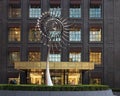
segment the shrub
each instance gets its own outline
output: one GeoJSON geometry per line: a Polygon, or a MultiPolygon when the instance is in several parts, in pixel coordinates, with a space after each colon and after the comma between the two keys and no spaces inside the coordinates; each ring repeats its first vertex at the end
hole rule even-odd
{"type": "Polygon", "coordinates": [[[29,91],[89,91],[87,90],[91,91],[102,90],[106,90],[110,88],[106,85],[70,85],[72,86],[68,85],[57,85],[53,86],[39,85],[29,85],[25,84],[25,85],[20,84],[22,85],[10,84],[0,84],[0,90],[14,90],[29,91]]]}
{"type": "Polygon", "coordinates": [[[120,92],[120,88],[112,88],[112,91],[115,92],[120,92]]]}

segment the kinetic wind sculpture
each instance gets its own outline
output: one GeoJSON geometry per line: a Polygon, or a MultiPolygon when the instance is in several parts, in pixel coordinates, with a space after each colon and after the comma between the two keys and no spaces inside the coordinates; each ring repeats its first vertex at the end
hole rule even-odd
{"type": "Polygon", "coordinates": [[[49,55],[52,49],[52,51],[54,51],[54,47],[56,48],[60,48],[60,47],[62,48],[66,46],[67,44],[66,42],[68,41],[67,38],[69,34],[68,33],[69,26],[67,22],[67,19],[62,18],[59,13],[58,9],[54,8],[56,9],[54,9],[51,11],[42,13],[42,15],[37,19],[37,23],[35,29],[36,29],[35,33],[35,37],[42,43],[48,47],[47,57],[46,66],[46,85],[50,86],[54,86],[53,85],[50,74],[49,63],[49,55]]]}

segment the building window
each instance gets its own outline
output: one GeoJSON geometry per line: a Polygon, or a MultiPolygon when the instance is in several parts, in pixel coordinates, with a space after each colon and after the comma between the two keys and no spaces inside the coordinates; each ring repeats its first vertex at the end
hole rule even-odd
{"type": "Polygon", "coordinates": [[[94,42],[99,41],[101,41],[103,39],[101,38],[102,36],[101,37],[102,33],[101,28],[93,27],[91,27],[90,29],[89,38],[90,43],[91,42],[96,41],[94,42]]]}
{"type": "Polygon", "coordinates": [[[9,27],[8,40],[8,41],[12,42],[10,41],[18,41],[19,42],[21,38],[20,35],[21,37],[21,31],[20,27],[9,27]]]}
{"type": "Polygon", "coordinates": [[[32,52],[34,51],[30,51],[28,54],[28,61],[40,61],[41,58],[40,57],[41,53],[37,51],[32,52]]]}
{"type": "Polygon", "coordinates": [[[72,18],[81,18],[81,7],[80,2],[75,2],[72,0],[71,0],[70,4],[69,13],[69,17],[72,18]]]}
{"type": "Polygon", "coordinates": [[[102,62],[102,52],[100,48],[91,48],[90,50],[89,61],[94,63],[97,64],[101,64],[102,62]]]}
{"type": "Polygon", "coordinates": [[[41,16],[41,7],[40,0],[30,0],[29,7],[29,17],[32,18],[37,18],[41,16]]]}
{"type": "Polygon", "coordinates": [[[70,30],[69,37],[69,41],[81,41],[81,31],[80,27],[72,27],[70,30]]]}
{"type": "Polygon", "coordinates": [[[90,6],[89,13],[89,17],[92,18],[101,18],[102,15],[101,14],[102,7],[101,4],[97,4],[91,3],[90,6]]]}
{"type": "Polygon", "coordinates": [[[18,51],[14,52],[14,51],[10,52],[9,53],[9,60],[10,64],[13,64],[15,62],[20,61],[20,52],[18,51]]]}
{"type": "Polygon", "coordinates": [[[81,60],[81,48],[70,48],[69,57],[69,61],[74,62],[80,62],[81,60]]]}
{"type": "Polygon", "coordinates": [[[52,62],[60,62],[61,60],[61,54],[58,52],[52,52],[54,53],[50,53],[49,56],[49,60],[52,62]]]}
{"type": "Polygon", "coordinates": [[[61,40],[61,36],[62,35],[58,36],[57,35],[62,33],[59,31],[50,31],[50,35],[52,39],[51,41],[60,41],[61,40]]]}
{"type": "Polygon", "coordinates": [[[101,78],[91,78],[90,81],[91,84],[99,84],[97,85],[101,84],[102,81],[101,78]]]}
{"type": "Polygon", "coordinates": [[[9,10],[8,17],[11,18],[20,18],[21,16],[21,5],[19,4],[9,4],[9,10]]]}
{"type": "MultiPolygon", "coordinates": [[[[35,32],[35,28],[34,27],[30,27],[29,32],[29,41],[32,42],[40,41],[40,35],[37,39],[35,35],[37,32],[35,32]]],[[[38,33],[37,36],[39,35],[38,33]]]]}
{"type": "Polygon", "coordinates": [[[50,0],[50,14],[58,17],[61,16],[61,0],[50,0]]]}

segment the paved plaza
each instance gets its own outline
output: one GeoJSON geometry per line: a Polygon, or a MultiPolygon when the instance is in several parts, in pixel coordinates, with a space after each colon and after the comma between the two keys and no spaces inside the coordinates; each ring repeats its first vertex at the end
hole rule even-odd
{"type": "Polygon", "coordinates": [[[14,91],[4,90],[0,90],[0,96],[120,96],[120,95],[114,95],[112,91],[113,90],[109,90],[97,91],[14,91]]]}
{"type": "Polygon", "coordinates": [[[120,92],[114,92],[112,93],[116,96],[120,96],[120,92]]]}

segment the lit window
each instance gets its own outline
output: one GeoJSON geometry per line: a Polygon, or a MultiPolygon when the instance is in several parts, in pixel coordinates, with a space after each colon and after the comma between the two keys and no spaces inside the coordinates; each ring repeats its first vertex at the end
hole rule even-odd
{"type": "Polygon", "coordinates": [[[10,27],[9,29],[8,40],[11,41],[20,41],[21,29],[18,27],[10,27]]]}
{"type": "Polygon", "coordinates": [[[96,47],[95,51],[93,50],[90,51],[90,57],[89,58],[90,62],[92,62],[96,64],[101,64],[102,56],[102,54],[100,50],[97,51],[96,49],[97,49],[96,47]]]}
{"type": "Polygon", "coordinates": [[[39,36],[37,39],[35,35],[36,33],[40,33],[39,32],[35,32],[35,28],[33,27],[32,26],[29,30],[29,41],[32,42],[40,41],[40,37],[39,35],[41,34],[37,34],[37,36],[39,36]]]}
{"type": "MultiPolygon", "coordinates": [[[[59,17],[61,16],[61,8],[57,7],[55,8],[50,8],[50,13],[53,17],[53,15],[59,17]]],[[[53,7],[54,7],[54,6],[53,5],[53,7]]]]}
{"type": "Polygon", "coordinates": [[[69,35],[69,41],[81,41],[81,30],[78,26],[77,28],[71,28],[69,35]]]}
{"type": "Polygon", "coordinates": [[[71,50],[69,54],[69,61],[74,62],[80,62],[81,60],[81,51],[77,49],[75,50],[76,49],[71,49],[71,50]]]}
{"type": "Polygon", "coordinates": [[[90,81],[91,84],[101,84],[101,80],[102,82],[101,78],[91,78],[90,81]]]}
{"type": "Polygon", "coordinates": [[[90,4],[89,17],[92,18],[101,18],[101,5],[99,4],[94,5],[96,4],[90,4]]]}
{"type": "Polygon", "coordinates": [[[60,7],[61,4],[61,0],[57,0],[57,3],[56,0],[50,0],[50,14],[58,17],[61,16],[61,5],[60,7]]]}
{"type": "Polygon", "coordinates": [[[21,5],[19,4],[10,4],[9,7],[9,15],[8,13],[9,18],[20,18],[21,16],[21,5]]]}
{"type": "Polygon", "coordinates": [[[101,41],[101,39],[102,35],[101,37],[102,31],[101,33],[101,28],[90,28],[90,32],[89,37],[90,42],[95,41],[101,41]]]}
{"type": "Polygon", "coordinates": [[[30,0],[29,9],[29,17],[32,18],[36,18],[40,17],[41,13],[41,7],[40,0],[30,0]]]}
{"type": "Polygon", "coordinates": [[[9,55],[9,62],[12,64],[17,61],[20,61],[20,52],[10,52],[9,55]]]}
{"type": "Polygon", "coordinates": [[[28,57],[28,61],[40,61],[40,52],[36,52],[38,51],[34,52],[29,52],[28,57]]]}
{"type": "Polygon", "coordinates": [[[59,53],[55,53],[53,54],[49,54],[49,58],[51,62],[60,62],[61,60],[61,54],[59,53]]]}
{"type": "Polygon", "coordinates": [[[81,7],[79,3],[77,4],[70,4],[69,13],[69,17],[72,18],[80,18],[81,16],[81,7]]]}
{"type": "Polygon", "coordinates": [[[52,39],[51,41],[60,41],[61,40],[61,36],[58,36],[62,33],[59,31],[50,31],[50,35],[52,39]]]}

